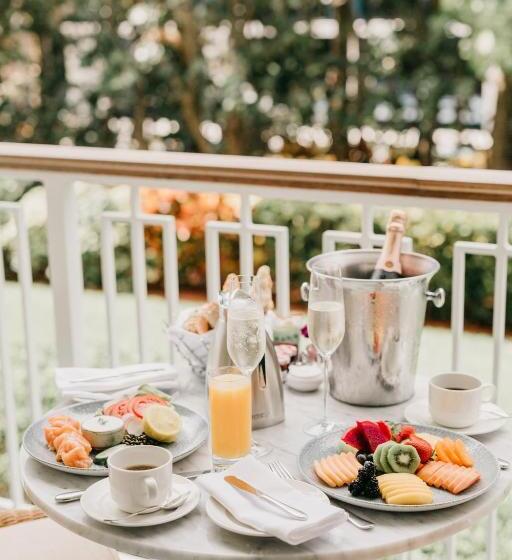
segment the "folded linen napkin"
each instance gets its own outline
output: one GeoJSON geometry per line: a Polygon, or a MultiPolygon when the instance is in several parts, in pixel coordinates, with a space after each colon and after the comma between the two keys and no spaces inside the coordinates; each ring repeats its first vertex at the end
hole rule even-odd
{"type": "Polygon", "coordinates": [[[305,494],[293,488],[284,480],[271,473],[264,465],[253,457],[249,456],[241,460],[225,471],[203,475],[196,480],[201,487],[218,501],[239,521],[278,538],[291,545],[298,545],[323,534],[346,521],[348,516],[344,510],[323,502],[316,497],[305,494]],[[234,488],[223,479],[228,475],[234,475],[273,497],[308,514],[308,520],[301,521],[290,518],[278,509],[259,498],[234,488]]]}
{"type": "Polygon", "coordinates": [[[56,385],[62,396],[69,398],[84,398],[84,395],[92,395],[97,394],[99,398],[103,398],[107,395],[134,388],[142,384],[150,383],[163,388],[171,389],[178,386],[178,373],[175,367],[165,362],[137,364],[113,368],[81,368],[77,367],[65,368],[57,368],[55,376],[56,385]]]}

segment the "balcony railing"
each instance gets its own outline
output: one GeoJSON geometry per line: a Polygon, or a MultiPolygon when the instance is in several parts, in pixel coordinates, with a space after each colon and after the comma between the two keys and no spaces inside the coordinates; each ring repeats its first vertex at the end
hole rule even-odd
{"type": "MultiPolygon", "coordinates": [[[[509,222],[512,211],[512,172],[501,171],[406,167],[282,159],[65,147],[2,143],[0,147],[0,177],[41,182],[45,188],[48,208],[48,248],[55,316],[59,365],[79,365],[84,363],[83,300],[83,276],[78,227],[78,215],[74,184],[78,181],[110,185],[125,184],[131,186],[130,211],[125,213],[108,212],[100,216],[102,281],[106,302],[110,360],[114,365],[119,359],[117,334],[114,324],[116,294],[112,231],[114,222],[129,224],[132,262],[133,288],[137,311],[138,350],[141,361],[147,359],[146,310],[147,288],[144,249],[144,227],[150,223],[162,226],[166,300],[170,322],[175,319],[179,301],[176,225],[173,217],[142,213],[139,201],[139,190],[142,186],[185,191],[231,193],[240,196],[240,222],[208,222],[206,229],[207,292],[212,299],[220,287],[220,263],[219,234],[238,234],[240,246],[240,272],[251,273],[253,265],[253,237],[257,235],[275,238],[277,308],[282,315],[289,311],[289,230],[282,226],[255,224],[252,218],[251,195],[267,198],[360,205],[362,210],[361,231],[323,231],[323,250],[332,249],[337,242],[348,242],[367,248],[381,244],[382,238],[374,233],[374,214],[379,207],[408,206],[497,214],[498,218],[496,243],[456,242],[454,248],[452,314],[452,368],[459,368],[464,323],[465,261],[467,255],[487,255],[495,258],[492,371],[495,384],[500,384],[504,336],[508,260],[512,254],[509,238],[509,222]]],[[[30,324],[31,272],[28,239],[21,205],[0,201],[0,209],[14,216],[18,234],[19,278],[22,293],[28,373],[33,418],[41,413],[33,334],[30,324]]],[[[11,496],[16,503],[23,499],[18,473],[17,454],[18,444],[7,323],[3,313],[4,273],[0,258],[0,352],[7,427],[7,448],[10,466],[11,496]]],[[[495,537],[493,517],[489,523],[492,549],[495,537]]]]}

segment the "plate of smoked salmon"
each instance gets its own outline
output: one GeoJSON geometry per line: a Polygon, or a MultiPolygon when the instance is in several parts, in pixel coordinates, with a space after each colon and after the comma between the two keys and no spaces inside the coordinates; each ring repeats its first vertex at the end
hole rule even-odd
{"type": "Polygon", "coordinates": [[[344,430],[337,430],[308,442],[301,451],[298,460],[299,470],[307,481],[324,491],[327,495],[346,503],[370,509],[397,512],[415,512],[435,510],[455,506],[475,498],[487,491],[497,481],[499,474],[499,465],[493,454],[482,444],[471,437],[442,428],[423,425],[395,423],[384,421],[361,420],[344,430]]]}
{"type": "Polygon", "coordinates": [[[23,447],[31,457],[41,463],[58,470],[71,473],[92,476],[108,476],[107,460],[109,455],[121,446],[128,445],[148,444],[165,446],[171,451],[175,463],[194,452],[206,441],[208,433],[207,423],[199,414],[184,406],[171,402],[168,396],[160,392],[153,392],[145,388],[136,393],[113,402],[99,401],[76,404],[61,408],[51,413],[32,424],[26,431],[23,438],[23,447]]]}

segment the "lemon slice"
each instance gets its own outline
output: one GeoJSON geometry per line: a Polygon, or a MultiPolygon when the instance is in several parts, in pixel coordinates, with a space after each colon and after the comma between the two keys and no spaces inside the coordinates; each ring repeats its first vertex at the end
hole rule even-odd
{"type": "Polygon", "coordinates": [[[143,414],[143,428],[145,433],[150,437],[158,441],[167,443],[176,441],[178,435],[181,429],[182,423],[181,418],[177,412],[172,408],[165,405],[153,404],[146,407],[143,414]]]}

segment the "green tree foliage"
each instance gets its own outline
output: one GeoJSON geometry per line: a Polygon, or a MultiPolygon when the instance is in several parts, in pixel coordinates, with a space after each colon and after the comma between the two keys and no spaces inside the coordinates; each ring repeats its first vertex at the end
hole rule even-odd
{"type": "MultiPolygon", "coordinates": [[[[349,141],[349,128],[366,125],[377,131],[417,129],[420,136],[418,145],[408,148],[409,155],[425,164],[440,160],[431,139],[437,126],[440,103],[447,95],[456,99],[457,115],[449,125],[459,128],[466,124],[458,119],[481,85],[472,59],[461,55],[461,43],[465,39],[450,32],[450,22],[461,20],[453,0],[445,5],[435,0],[408,2],[385,0],[254,0],[245,1],[189,0],[83,0],[0,0],[0,74],[5,92],[0,97],[0,132],[5,140],[263,155],[271,151],[291,156],[326,157],[342,160],[369,161],[375,139],[349,141]]],[[[391,152],[402,152],[396,141],[391,152]]],[[[393,153],[380,159],[394,161],[393,153]]]]}

